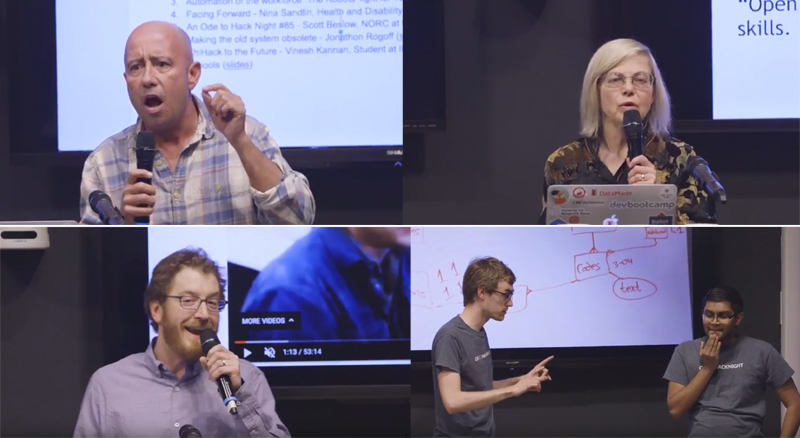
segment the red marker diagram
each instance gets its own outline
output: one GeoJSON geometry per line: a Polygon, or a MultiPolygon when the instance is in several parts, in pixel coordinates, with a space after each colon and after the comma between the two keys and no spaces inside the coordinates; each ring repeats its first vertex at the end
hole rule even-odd
{"type": "Polygon", "coordinates": [[[615,227],[577,227],[579,228],[572,227],[571,230],[572,235],[591,235],[592,239],[592,247],[590,252],[597,252],[595,244],[595,234],[614,233],[618,229],[615,227]]]}
{"type": "MultiPolygon", "coordinates": [[[[608,276],[615,277],[611,291],[607,291],[620,300],[633,301],[646,299],[659,292],[655,281],[640,273],[648,270],[646,253],[633,250],[647,250],[658,246],[659,242],[669,238],[671,234],[685,234],[684,228],[652,227],[639,228],[641,244],[614,249],[597,248],[597,235],[612,235],[619,232],[617,228],[603,227],[577,227],[571,229],[571,238],[587,239],[588,251],[573,255],[573,275],[562,283],[540,287],[532,286],[528,283],[517,282],[514,286],[514,305],[508,313],[516,313],[527,309],[530,294],[551,292],[573,284],[608,276]]],[[[418,308],[433,309],[449,306],[463,306],[462,286],[464,266],[460,266],[453,261],[431,272],[411,271],[411,305],[418,308]]],[[[518,279],[525,273],[517,272],[518,279]]]]}

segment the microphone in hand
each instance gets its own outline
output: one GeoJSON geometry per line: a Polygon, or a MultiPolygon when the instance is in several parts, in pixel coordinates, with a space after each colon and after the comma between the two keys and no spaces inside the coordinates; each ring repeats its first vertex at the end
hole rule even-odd
{"type": "Polygon", "coordinates": [[[628,145],[628,157],[632,160],[637,156],[642,155],[643,147],[643,130],[644,126],[639,111],[635,109],[626,111],[623,115],[623,127],[628,145]]]}
{"type": "MultiPolygon", "coordinates": [[[[156,143],[154,133],[147,131],[140,131],[137,137],[136,145],[137,169],[141,169],[151,173],[153,169],[153,163],[156,150],[156,143]]],[[[139,224],[149,224],[149,216],[139,216],[135,218],[135,222],[139,224]]],[[[140,178],[136,181],[152,185],[152,178],[140,178]]],[[[148,204],[140,204],[139,208],[149,208],[148,204]]]]}
{"type": "Polygon", "coordinates": [[[156,200],[156,191],[154,186],[153,186],[140,181],[144,178],[152,176],[151,173],[143,169],[133,169],[127,178],[126,185],[123,191],[121,211],[128,224],[132,225],[136,224],[149,223],[149,218],[154,212],[156,200]]]}
{"type": "MultiPolygon", "coordinates": [[[[219,393],[223,399],[223,403],[232,415],[238,415],[238,400],[234,395],[230,376],[226,374],[222,374],[217,379],[219,393]]],[[[206,329],[201,332],[200,340],[204,356],[208,357],[210,350],[220,343],[214,330],[210,329],[206,329]]]]}

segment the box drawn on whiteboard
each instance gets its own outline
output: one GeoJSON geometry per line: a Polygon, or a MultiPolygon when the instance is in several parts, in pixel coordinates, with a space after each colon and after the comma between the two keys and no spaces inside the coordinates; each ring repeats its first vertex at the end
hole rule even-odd
{"type": "Polygon", "coordinates": [[[428,274],[424,272],[411,272],[410,276],[411,296],[411,300],[412,304],[429,307],[432,303],[429,288],[428,274]]]}
{"type": "Polygon", "coordinates": [[[589,253],[577,255],[575,257],[575,269],[576,279],[580,281],[596,277],[605,275],[609,273],[609,269],[607,261],[607,252],[595,252],[593,253],[589,253]]]}
{"type": "Polygon", "coordinates": [[[597,227],[585,226],[583,227],[571,227],[572,235],[578,235],[600,233],[612,233],[617,231],[617,227],[597,227]]]}
{"type": "Polygon", "coordinates": [[[668,236],[668,231],[667,227],[645,227],[646,239],[666,239],[668,236]]]}
{"type": "Polygon", "coordinates": [[[416,228],[412,227],[410,231],[411,233],[411,243],[414,244],[424,244],[424,229],[422,228],[416,228]]]}

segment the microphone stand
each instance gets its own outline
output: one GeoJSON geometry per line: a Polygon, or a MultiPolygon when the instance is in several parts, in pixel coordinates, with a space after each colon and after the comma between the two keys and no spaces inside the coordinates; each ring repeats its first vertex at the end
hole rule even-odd
{"type": "Polygon", "coordinates": [[[702,185],[702,189],[708,196],[708,211],[703,217],[699,219],[698,223],[707,224],[716,224],[718,223],[716,215],[716,204],[718,202],[724,205],[727,201],[727,197],[724,190],[725,189],[711,193],[703,183],[702,185]]]}
{"type": "Polygon", "coordinates": [[[706,193],[708,204],[708,209],[703,217],[696,218],[696,223],[711,224],[717,224],[716,209],[716,203],[718,202],[724,205],[727,201],[727,196],[725,190],[722,186],[716,173],[708,169],[708,165],[705,160],[697,156],[692,156],[687,159],[687,166],[682,176],[682,183],[686,182],[688,178],[694,176],[696,180],[698,189],[706,193]],[[712,181],[707,181],[701,174],[694,174],[698,165],[703,165],[713,179],[716,183],[714,192],[708,188],[712,181]]]}
{"type": "Polygon", "coordinates": [[[111,223],[111,217],[107,217],[103,218],[103,224],[106,225],[125,225],[124,218],[124,217],[121,212],[117,207],[114,207],[114,210],[119,214],[119,218],[121,218],[123,222],[119,223],[111,223]]]}

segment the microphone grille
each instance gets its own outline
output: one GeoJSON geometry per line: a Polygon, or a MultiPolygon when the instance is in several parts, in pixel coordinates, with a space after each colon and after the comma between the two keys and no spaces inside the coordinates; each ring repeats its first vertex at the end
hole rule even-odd
{"type": "Polygon", "coordinates": [[[219,343],[218,339],[214,330],[208,329],[204,329],[201,333],[200,337],[201,345],[204,355],[207,355],[211,348],[212,348],[219,343]]]}
{"type": "Polygon", "coordinates": [[[639,132],[643,129],[643,125],[642,121],[641,116],[638,110],[627,110],[623,115],[623,125],[624,129],[629,130],[634,130],[639,132]]]}
{"type": "Polygon", "coordinates": [[[155,143],[156,145],[154,133],[149,131],[140,131],[137,136],[136,145],[137,149],[141,149],[145,148],[150,149],[155,149],[155,143]]]}
{"type": "Polygon", "coordinates": [[[697,166],[703,164],[708,165],[707,161],[701,157],[696,155],[690,155],[687,159],[686,167],[690,172],[694,170],[697,166]]]}
{"type": "Polygon", "coordinates": [[[92,192],[91,193],[88,198],[90,205],[96,205],[101,199],[105,198],[110,200],[109,196],[107,194],[100,190],[96,190],[92,192]]]}
{"type": "Polygon", "coordinates": [[[193,426],[189,424],[185,424],[180,428],[179,433],[179,437],[201,437],[201,436],[198,429],[193,426]]]}

